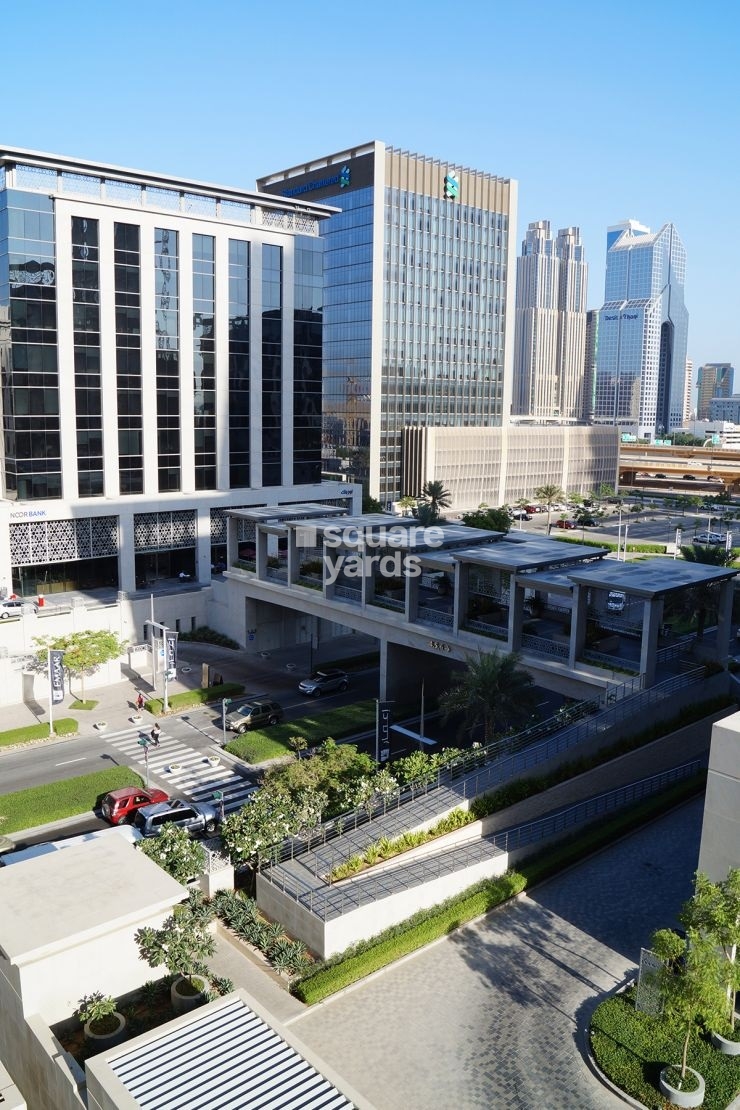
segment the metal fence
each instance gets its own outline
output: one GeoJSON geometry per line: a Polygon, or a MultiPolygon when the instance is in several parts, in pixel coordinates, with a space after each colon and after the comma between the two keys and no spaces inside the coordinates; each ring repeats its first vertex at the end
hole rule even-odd
{"type": "Polygon", "coordinates": [[[692,673],[672,677],[664,682],[622,698],[606,709],[594,714],[595,702],[586,702],[571,710],[571,714],[582,712],[583,718],[563,728],[563,715],[558,715],[509,737],[499,739],[486,746],[466,750],[444,767],[430,773],[425,779],[411,783],[393,797],[380,799],[375,806],[361,807],[322,823],[314,833],[304,839],[292,838],[273,846],[261,863],[265,867],[298,857],[338,837],[441,788],[452,789],[457,799],[472,799],[520,776],[524,772],[544,763],[625,721],[641,715],[650,707],[672,697],[679,691],[703,681],[705,668],[697,666],[692,673]]]}
{"type": "Polygon", "coordinates": [[[278,868],[262,874],[262,879],[294,900],[323,921],[331,920],[351,911],[452,873],[466,869],[495,855],[510,852],[555,838],[572,829],[576,829],[664,791],[676,784],[699,775],[706,765],[702,760],[695,760],[681,766],[649,777],[561,809],[542,818],[500,833],[441,851],[436,854],[378,874],[364,876],[363,881],[337,885],[312,886],[284,868],[278,868]]]}

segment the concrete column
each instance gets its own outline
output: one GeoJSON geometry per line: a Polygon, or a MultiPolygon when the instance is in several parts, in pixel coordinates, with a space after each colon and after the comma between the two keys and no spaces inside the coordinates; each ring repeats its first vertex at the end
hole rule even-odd
{"type": "Polygon", "coordinates": [[[387,700],[389,687],[388,680],[388,640],[381,638],[379,640],[379,653],[380,657],[379,664],[379,700],[387,700]]]}
{"type": "Polygon", "coordinates": [[[721,583],[719,592],[718,613],[718,622],[716,639],[717,659],[724,667],[729,654],[730,646],[731,625],[734,582],[730,579],[721,583]]]}
{"type": "Polygon", "coordinates": [[[227,515],[226,520],[226,544],[227,550],[226,559],[227,569],[231,569],[232,565],[238,560],[238,539],[237,537],[238,523],[237,519],[227,515]]]}
{"type": "Polygon", "coordinates": [[[455,563],[453,611],[453,627],[455,631],[460,631],[466,621],[469,599],[469,564],[463,563],[455,563]]]}
{"type": "Polygon", "coordinates": [[[412,577],[408,575],[405,580],[405,620],[409,622],[417,621],[418,615],[421,575],[412,577]]]}
{"type": "Polygon", "coordinates": [[[289,584],[295,583],[298,579],[300,570],[300,553],[298,548],[296,530],[293,528],[288,528],[287,535],[287,571],[289,584]]]}
{"type": "MultiPolygon", "coordinates": [[[[118,518],[118,556],[119,590],[129,593],[133,592],[137,589],[135,568],[134,511],[121,511],[118,518]]],[[[7,581],[9,586],[12,580],[9,574],[7,581]]]]}
{"type": "Polygon", "coordinates": [[[209,583],[211,579],[211,531],[210,508],[200,508],[196,512],[197,528],[195,575],[196,580],[201,583],[209,583]]]}
{"type": "Polygon", "coordinates": [[[322,562],[323,570],[323,595],[325,599],[332,600],[335,596],[337,565],[343,553],[338,549],[324,545],[322,562]]]}
{"type": "Polygon", "coordinates": [[[573,590],[573,597],[568,665],[571,670],[576,666],[577,661],[585,646],[588,609],[587,601],[588,597],[588,588],[575,583],[573,590]]]}
{"type": "Polygon", "coordinates": [[[361,596],[361,602],[363,609],[366,605],[371,603],[375,596],[375,568],[377,564],[372,559],[372,551],[368,554],[364,548],[357,551],[357,555],[362,561],[361,596]]]}
{"type": "Polygon", "coordinates": [[[645,600],[644,609],[641,648],[640,671],[645,676],[644,681],[646,689],[655,683],[656,671],[656,657],[658,646],[658,639],[663,620],[664,603],[663,598],[645,600]]]}
{"type": "Polygon", "coordinates": [[[510,580],[509,599],[509,615],[507,647],[510,652],[521,650],[523,632],[524,610],[524,601],[525,593],[524,588],[517,583],[512,575],[510,580]]]}
{"type": "Polygon", "coordinates": [[[267,576],[268,538],[268,534],[262,529],[257,526],[255,535],[256,549],[256,569],[257,577],[261,580],[265,580],[267,576]]]}

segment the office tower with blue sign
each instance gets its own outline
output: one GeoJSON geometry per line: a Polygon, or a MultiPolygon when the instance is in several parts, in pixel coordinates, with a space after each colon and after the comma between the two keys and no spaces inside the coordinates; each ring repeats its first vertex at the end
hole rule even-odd
{"type": "Polygon", "coordinates": [[[372,142],[258,179],[257,188],[288,199],[306,198],[341,208],[320,229],[325,243],[323,322],[324,331],[323,476],[362,481],[366,490],[386,507],[404,494],[417,495],[420,490],[402,488],[402,432],[409,427],[499,427],[510,413],[513,347],[513,281],[515,250],[516,182],[483,172],[372,142]]]}
{"type": "Polygon", "coordinates": [[[688,313],[684,301],[685,249],[674,225],[669,223],[653,234],[633,220],[609,229],[606,263],[605,300],[599,314],[597,355],[593,418],[596,422],[616,424],[626,433],[648,438],[669,433],[682,426],[685,394],[688,313]]]}
{"type": "Polygon", "coordinates": [[[577,421],[582,420],[586,319],[587,267],[578,227],[559,229],[556,239],[551,238],[549,221],[539,221],[529,224],[517,264],[516,322],[514,365],[513,414],[538,420],[577,421]]]}

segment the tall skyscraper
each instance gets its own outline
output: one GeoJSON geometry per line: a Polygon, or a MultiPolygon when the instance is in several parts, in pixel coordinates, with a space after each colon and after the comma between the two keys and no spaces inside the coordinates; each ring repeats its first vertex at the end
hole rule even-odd
{"type": "Polygon", "coordinates": [[[713,398],[727,398],[732,395],[734,382],[734,370],[730,363],[708,363],[699,367],[697,374],[698,397],[697,402],[697,420],[703,420],[710,419],[710,403],[713,398]]]}
{"type": "Polygon", "coordinates": [[[594,413],[595,403],[596,364],[598,348],[598,332],[599,310],[593,309],[587,311],[586,316],[585,343],[583,385],[583,406],[582,415],[584,420],[591,421],[594,413]]]}
{"type": "Polygon", "coordinates": [[[285,199],[173,177],[29,151],[0,149],[0,376],[3,428],[0,462],[0,585],[26,594],[109,585],[124,591],[181,573],[198,582],[210,582],[212,565],[226,558],[226,511],[232,507],[335,498],[341,493],[334,483],[321,485],[322,249],[319,226],[330,212],[306,199],[285,199]]]}
{"type": "Polygon", "coordinates": [[[684,398],[683,421],[683,426],[686,427],[691,418],[692,409],[693,385],[693,359],[687,359],[685,373],[684,398]]]}
{"type": "Polygon", "coordinates": [[[483,172],[372,142],[258,179],[258,189],[289,198],[308,197],[342,209],[324,225],[324,394],[323,461],[325,473],[358,480],[386,506],[404,493],[417,494],[421,491],[401,489],[402,435],[405,426],[498,426],[510,413],[513,347],[507,343],[513,311],[514,230],[516,222],[516,182],[483,172]]]}
{"type": "Polygon", "coordinates": [[[685,250],[674,226],[666,223],[657,233],[651,233],[629,225],[611,240],[606,259],[605,301],[600,313],[594,415],[595,421],[615,424],[641,437],[651,437],[681,426],[683,421],[688,315],[684,302],[685,250]]]}
{"type": "Polygon", "coordinates": [[[554,241],[550,236],[550,225],[547,220],[529,224],[517,264],[517,284],[513,403],[512,413],[542,419],[578,420],[582,419],[587,279],[587,268],[577,227],[561,229],[554,241]]]}

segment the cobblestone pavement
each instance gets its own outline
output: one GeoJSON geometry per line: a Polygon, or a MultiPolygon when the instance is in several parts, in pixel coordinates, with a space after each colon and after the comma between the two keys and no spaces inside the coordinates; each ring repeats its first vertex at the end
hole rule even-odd
{"type": "Polygon", "coordinates": [[[682,902],[689,896],[698,854],[703,801],[697,799],[474,924],[290,1021],[292,1030],[381,1110],[616,1110],[626,1104],[591,1072],[584,1049],[587,1018],[601,997],[631,974],[638,964],[639,950],[655,928],[672,925],[682,902]]]}

